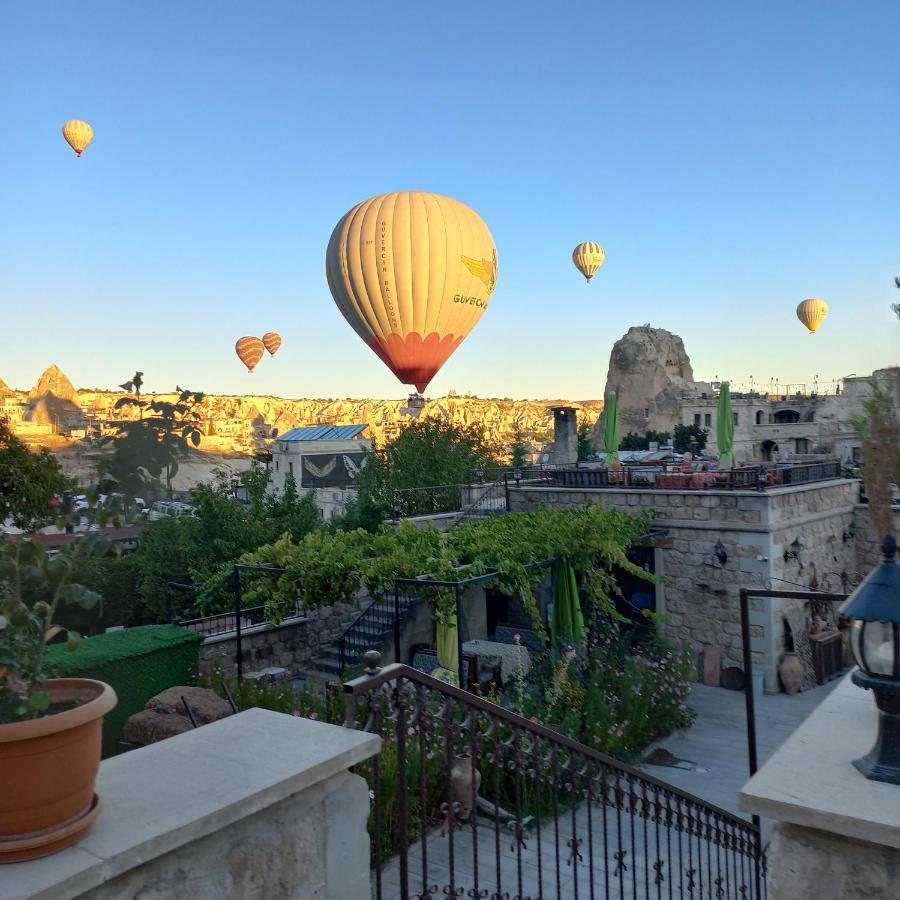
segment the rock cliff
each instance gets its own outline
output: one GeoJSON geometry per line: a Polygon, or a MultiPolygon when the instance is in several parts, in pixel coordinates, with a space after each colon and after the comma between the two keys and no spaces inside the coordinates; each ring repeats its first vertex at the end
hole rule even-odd
{"type": "Polygon", "coordinates": [[[37,400],[51,393],[59,400],[76,402],[76,393],[72,384],[66,375],[57,365],[52,364],[45,370],[29,393],[29,400],[37,400]]]}
{"type": "MultiPolygon", "coordinates": [[[[620,437],[630,432],[643,434],[648,430],[671,431],[678,420],[680,398],[696,390],[691,363],[680,337],[664,329],[647,326],[634,326],[616,342],[611,352],[604,397],[614,390],[618,397],[618,430],[620,437]]],[[[595,435],[597,445],[602,446],[602,423],[598,423],[595,435]]]]}

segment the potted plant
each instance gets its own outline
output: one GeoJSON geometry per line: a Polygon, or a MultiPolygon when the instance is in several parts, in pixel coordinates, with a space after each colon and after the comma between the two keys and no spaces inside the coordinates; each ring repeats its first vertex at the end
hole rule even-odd
{"type": "Polygon", "coordinates": [[[116,705],[114,689],[102,682],[85,679],[49,679],[44,667],[46,643],[66,637],[70,649],[76,649],[80,636],[56,623],[57,612],[69,604],[90,610],[99,605],[99,595],[70,580],[71,564],[63,555],[49,560],[41,545],[25,540],[8,543],[0,552],[0,771],[4,788],[0,791],[0,863],[16,862],[48,855],[76,842],[94,822],[101,806],[93,790],[101,753],[102,717],[116,705]]]}

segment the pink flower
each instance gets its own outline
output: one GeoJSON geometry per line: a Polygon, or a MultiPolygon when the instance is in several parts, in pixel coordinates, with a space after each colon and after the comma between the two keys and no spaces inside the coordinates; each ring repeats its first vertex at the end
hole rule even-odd
{"type": "Polygon", "coordinates": [[[294,717],[299,717],[301,716],[301,712],[297,710],[295,710],[290,714],[294,717]]]}
{"type": "Polygon", "coordinates": [[[521,636],[519,633],[515,633],[513,637],[515,642],[518,644],[521,642],[521,636]]]}
{"type": "Polygon", "coordinates": [[[318,713],[316,712],[312,712],[309,717],[310,719],[315,721],[319,719],[318,713]]]}

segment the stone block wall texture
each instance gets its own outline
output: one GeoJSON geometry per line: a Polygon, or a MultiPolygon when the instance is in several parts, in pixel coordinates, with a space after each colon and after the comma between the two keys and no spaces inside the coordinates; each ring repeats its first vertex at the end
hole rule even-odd
{"type": "MultiPolygon", "coordinates": [[[[877,534],[872,522],[867,504],[858,504],[855,509],[854,520],[857,526],[857,534],[854,542],[856,557],[856,572],[865,574],[881,562],[883,558],[881,547],[884,536],[877,534]]],[[[900,540],[900,508],[895,508],[894,513],[894,535],[900,540]]]]}
{"type": "MultiPolygon", "coordinates": [[[[359,612],[359,605],[335,604],[329,607],[305,610],[301,619],[284,621],[280,626],[268,627],[258,626],[242,633],[241,647],[244,672],[257,671],[270,667],[281,667],[293,672],[307,667],[323,648],[335,640],[359,612]]],[[[206,666],[219,662],[227,673],[236,668],[236,635],[230,634],[207,638],[200,650],[201,665],[206,666]]]]}
{"type": "Polygon", "coordinates": [[[103,720],[103,758],[119,753],[119,744],[124,726],[129,717],[143,709],[150,698],[169,687],[192,684],[196,675],[201,637],[193,632],[175,625],[149,625],[99,635],[82,640],[75,652],[68,651],[64,645],[48,647],[46,659],[49,670],[57,677],[91,678],[106,682],[116,690],[118,704],[103,720]]]}
{"type": "MultiPolygon", "coordinates": [[[[753,492],[535,488],[511,488],[510,511],[527,511],[546,506],[565,508],[592,502],[629,510],[655,509],[659,526],[668,529],[672,547],[662,551],[662,569],[667,579],[663,593],[668,637],[701,649],[714,646],[722,651],[723,664],[742,666],[739,599],[741,588],[807,590],[816,585],[821,590],[841,591],[841,573],[868,572],[875,554],[865,551],[865,565],[859,559],[861,548],[868,548],[861,526],[856,542],[842,539],[855,512],[858,527],[864,515],[857,504],[858,483],[841,480],[767,492],[753,492]],[[797,537],[802,545],[798,560],[784,560],[784,552],[797,537]],[[723,565],[714,554],[719,540],[728,555],[723,565]]],[[[765,669],[768,690],[778,689],[775,670],[784,646],[783,601],[750,598],[751,644],[754,664],[765,669]]]]}
{"type": "Polygon", "coordinates": [[[768,900],[795,900],[801,896],[820,900],[872,900],[876,898],[895,898],[900,896],[900,850],[813,829],[779,822],[770,830],[768,856],[768,900]]]}
{"type": "Polygon", "coordinates": [[[126,897],[147,900],[345,900],[368,897],[371,891],[368,872],[369,842],[366,825],[369,809],[368,785],[361,777],[342,772],[313,787],[133,869],[80,896],[79,900],[121,900],[126,897]]]}

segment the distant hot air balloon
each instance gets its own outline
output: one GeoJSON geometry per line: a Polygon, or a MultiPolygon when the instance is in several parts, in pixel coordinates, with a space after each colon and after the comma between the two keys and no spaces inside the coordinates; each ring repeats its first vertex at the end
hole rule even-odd
{"type": "Polygon", "coordinates": [[[339,221],[330,238],[326,254],[326,277],[336,304],[351,326],[400,380],[422,392],[476,324],[487,307],[497,282],[498,262],[495,243],[484,221],[471,208],[451,198],[424,192],[401,192],[376,196],[357,205],[339,221]]]}
{"type": "Polygon", "coordinates": [[[262,342],[272,357],[273,357],[282,344],[282,338],[278,333],[272,332],[267,332],[262,337],[262,342]]]}
{"type": "Polygon", "coordinates": [[[65,139],[79,157],[85,149],[89,146],[93,139],[94,133],[92,127],[85,121],[72,119],[66,122],[63,127],[62,132],[65,139]]]}
{"type": "Polygon", "coordinates": [[[824,300],[818,299],[808,299],[801,302],[798,306],[796,312],[798,318],[808,329],[810,334],[814,334],[818,329],[829,313],[829,309],[828,305],[824,300]]]}
{"type": "Polygon", "coordinates": [[[246,366],[250,375],[265,353],[265,347],[262,341],[258,337],[252,336],[246,336],[239,338],[235,345],[235,350],[237,355],[246,366]]]}
{"type": "Polygon", "coordinates": [[[576,267],[585,277],[588,284],[591,279],[602,266],[605,260],[605,250],[600,244],[593,242],[585,242],[578,245],[572,253],[572,258],[576,267]]]}

